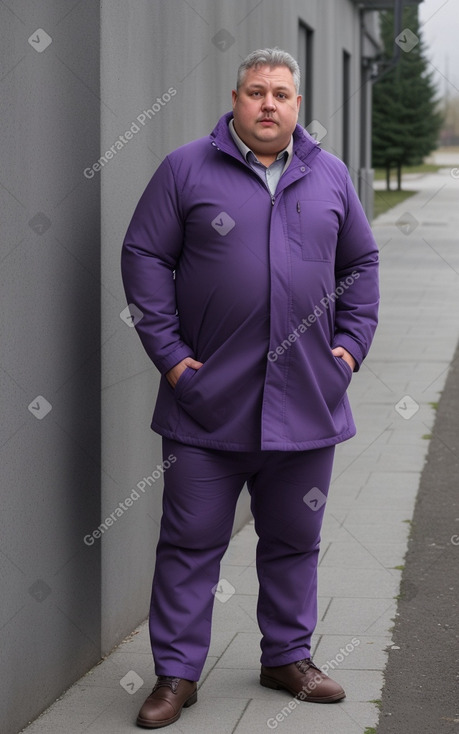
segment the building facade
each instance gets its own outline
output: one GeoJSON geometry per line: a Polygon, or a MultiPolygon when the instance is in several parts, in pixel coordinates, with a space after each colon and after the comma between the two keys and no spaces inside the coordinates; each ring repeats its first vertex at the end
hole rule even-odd
{"type": "MultiPolygon", "coordinates": [[[[38,0],[33,3],[7,1],[0,4],[2,125],[0,191],[2,214],[2,313],[0,370],[3,412],[1,448],[2,480],[1,541],[2,597],[0,629],[2,703],[0,731],[14,734],[96,663],[146,617],[161,510],[162,467],[159,438],[148,429],[159,379],[126,315],[119,265],[121,242],[136,203],[159,163],[171,149],[208,133],[230,105],[238,64],[253,49],[277,45],[297,57],[303,74],[301,123],[346,163],[363,200],[368,201],[368,165],[370,84],[367,70],[376,49],[376,14],[349,0],[186,0],[101,0],[38,0]]],[[[235,527],[240,527],[249,517],[247,496],[239,504],[235,527]]]]}

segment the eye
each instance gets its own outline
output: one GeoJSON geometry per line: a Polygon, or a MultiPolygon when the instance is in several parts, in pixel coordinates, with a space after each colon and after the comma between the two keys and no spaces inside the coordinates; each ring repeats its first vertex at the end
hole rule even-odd
{"type": "Polygon", "coordinates": [[[284,93],[279,93],[277,96],[281,99],[287,99],[287,95],[284,93]]]}

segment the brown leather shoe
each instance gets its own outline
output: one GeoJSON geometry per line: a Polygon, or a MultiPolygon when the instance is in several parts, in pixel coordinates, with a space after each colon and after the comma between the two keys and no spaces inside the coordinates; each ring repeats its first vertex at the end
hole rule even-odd
{"type": "Polygon", "coordinates": [[[196,682],[171,676],[159,676],[150,696],[149,695],[141,708],[136,722],[138,726],[146,728],[158,728],[166,726],[173,723],[179,719],[183,707],[188,707],[197,702],[197,686],[196,682]]]}
{"type": "Polygon", "coordinates": [[[320,703],[336,702],[345,698],[345,693],[342,687],[326,675],[309,659],[303,659],[287,665],[275,667],[261,667],[260,684],[273,689],[286,689],[297,698],[304,701],[320,703]]]}

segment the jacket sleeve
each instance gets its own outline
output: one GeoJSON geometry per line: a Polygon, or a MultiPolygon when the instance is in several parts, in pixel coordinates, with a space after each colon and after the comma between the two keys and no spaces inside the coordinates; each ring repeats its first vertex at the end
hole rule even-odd
{"type": "Polygon", "coordinates": [[[187,356],[193,356],[192,350],[181,340],[175,293],[174,271],[181,252],[184,226],[179,197],[169,159],[165,158],[154,174],[137,205],[123,242],[121,264],[123,282],[128,304],[134,304],[140,311],[140,317],[135,326],[146,351],[162,375],[187,356]]]}
{"type": "Polygon", "coordinates": [[[378,321],[379,290],[378,269],[378,249],[369,224],[348,173],[346,173],[346,212],[338,237],[335,266],[336,285],[335,289],[336,299],[335,332],[332,347],[341,346],[351,353],[356,361],[355,372],[359,369],[362,362],[369,350],[378,321]]]}

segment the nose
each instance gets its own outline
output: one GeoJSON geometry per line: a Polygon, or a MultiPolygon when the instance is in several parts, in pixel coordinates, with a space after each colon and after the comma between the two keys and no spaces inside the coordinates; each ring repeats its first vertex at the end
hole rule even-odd
{"type": "Polygon", "coordinates": [[[276,109],[275,101],[273,96],[271,92],[267,92],[263,100],[263,103],[262,108],[267,111],[272,111],[276,109]]]}

